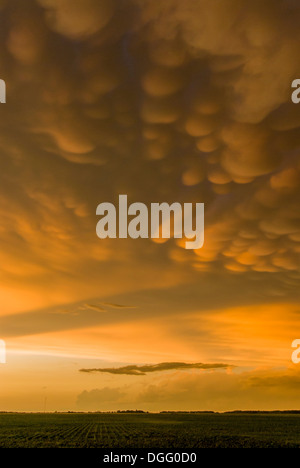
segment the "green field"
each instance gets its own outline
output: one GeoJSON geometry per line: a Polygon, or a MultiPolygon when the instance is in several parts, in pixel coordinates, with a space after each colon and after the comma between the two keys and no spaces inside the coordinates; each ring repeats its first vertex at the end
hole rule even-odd
{"type": "Polygon", "coordinates": [[[8,414],[0,414],[0,448],[7,448],[122,448],[212,448],[216,447],[231,448],[277,448],[281,447],[292,448],[300,448],[300,414],[196,414],[75,414],[8,414]]]}

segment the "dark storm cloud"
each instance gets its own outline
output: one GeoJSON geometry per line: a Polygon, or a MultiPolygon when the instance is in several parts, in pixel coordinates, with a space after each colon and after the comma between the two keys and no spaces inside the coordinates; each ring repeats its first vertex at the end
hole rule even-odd
{"type": "Polygon", "coordinates": [[[102,373],[107,373],[121,375],[131,375],[138,376],[145,375],[148,373],[169,371],[172,370],[178,370],[199,369],[204,370],[221,369],[225,369],[233,367],[227,364],[211,364],[195,363],[173,362],[166,362],[153,365],[132,365],[116,368],[106,368],[84,369],[80,369],[80,372],[89,373],[93,373],[97,372],[102,373]]]}

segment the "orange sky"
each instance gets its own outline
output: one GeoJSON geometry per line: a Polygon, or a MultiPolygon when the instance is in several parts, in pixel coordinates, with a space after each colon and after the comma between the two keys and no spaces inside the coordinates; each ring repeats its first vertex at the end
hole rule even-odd
{"type": "Polygon", "coordinates": [[[291,102],[291,82],[299,76],[300,10],[297,0],[216,0],[124,0],[0,0],[0,78],[7,82],[7,104],[0,104],[0,339],[6,340],[7,364],[0,364],[0,410],[42,411],[47,410],[112,410],[132,408],[163,410],[299,409],[299,367],[291,362],[291,342],[299,337],[300,221],[299,209],[300,193],[299,131],[300,107],[291,102]],[[182,240],[159,242],[146,239],[99,239],[96,235],[96,206],[103,202],[117,203],[119,194],[127,194],[129,202],[205,203],[205,245],[197,251],[185,250],[182,240]],[[151,366],[142,376],[123,371],[129,366],[151,366]]]}

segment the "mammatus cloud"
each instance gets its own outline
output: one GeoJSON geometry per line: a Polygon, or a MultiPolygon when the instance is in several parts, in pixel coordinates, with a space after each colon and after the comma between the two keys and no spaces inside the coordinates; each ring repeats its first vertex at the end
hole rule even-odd
{"type": "Polygon", "coordinates": [[[80,372],[91,373],[95,373],[95,372],[115,374],[122,375],[136,375],[134,376],[146,375],[147,373],[160,372],[175,370],[199,369],[203,370],[222,369],[227,369],[233,366],[226,364],[210,364],[196,363],[172,362],[166,362],[153,365],[143,365],[139,366],[135,365],[131,365],[117,368],[106,368],[84,369],[80,369],[80,372]]]}
{"type": "Polygon", "coordinates": [[[300,122],[298,107],[291,103],[291,81],[300,75],[298,55],[300,8],[293,1],[181,0],[130,0],[123,2],[96,0],[17,0],[1,3],[6,26],[2,33],[0,66],[7,84],[9,104],[0,108],[0,148],[5,157],[1,163],[0,183],[3,188],[0,209],[1,221],[0,242],[7,247],[0,253],[1,275],[8,285],[22,284],[44,289],[51,283],[86,297],[97,297],[99,281],[106,289],[117,270],[116,289],[127,283],[146,285],[165,272],[175,284],[175,274],[183,276],[183,270],[189,271],[196,278],[203,272],[219,272],[260,277],[261,272],[279,276],[283,289],[292,287],[299,276],[299,229],[300,171],[298,146],[300,122]],[[185,252],[181,241],[168,243],[100,241],[95,236],[95,206],[102,201],[114,201],[119,193],[127,193],[130,201],[200,201],[205,203],[205,246],[197,252],[185,252]],[[138,280],[126,274],[126,265],[135,263],[138,280]]]}

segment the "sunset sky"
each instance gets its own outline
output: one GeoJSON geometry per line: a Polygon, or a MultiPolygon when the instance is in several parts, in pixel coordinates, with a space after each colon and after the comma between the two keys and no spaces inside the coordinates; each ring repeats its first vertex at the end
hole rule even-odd
{"type": "Polygon", "coordinates": [[[0,0],[0,76],[7,84],[7,104],[0,104],[0,337],[6,342],[7,364],[0,364],[0,411],[84,411],[130,409],[171,410],[300,409],[300,365],[291,363],[292,341],[300,337],[299,315],[300,311],[300,105],[291,103],[292,81],[300,76],[300,2],[296,0],[73,0],[0,0]],[[154,239],[99,239],[96,234],[96,207],[101,202],[117,203],[119,194],[127,194],[129,202],[205,203],[205,242],[202,250],[185,250],[183,241],[175,238],[161,243],[154,239]]]}

